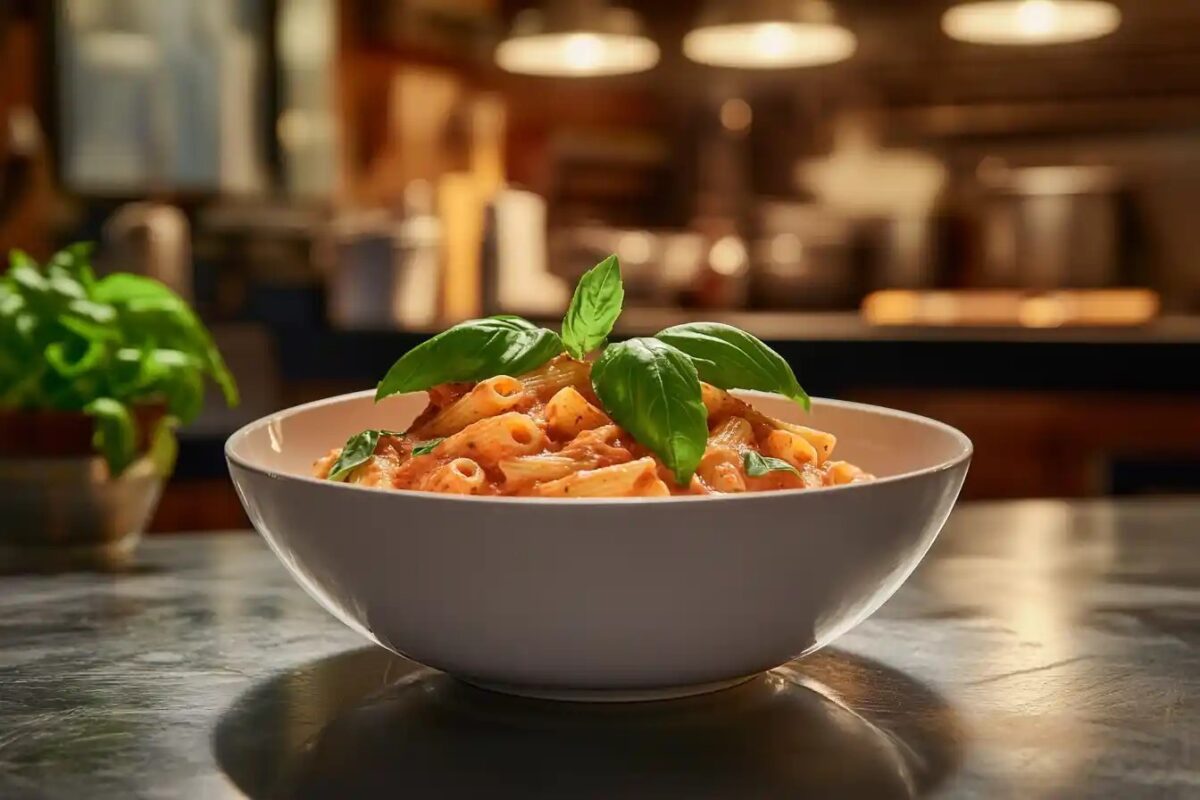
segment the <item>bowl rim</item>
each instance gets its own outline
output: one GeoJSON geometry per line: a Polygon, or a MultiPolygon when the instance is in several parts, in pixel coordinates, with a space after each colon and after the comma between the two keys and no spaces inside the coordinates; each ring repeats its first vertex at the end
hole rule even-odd
{"type": "MultiPolygon", "coordinates": [[[[260,428],[267,427],[275,421],[316,408],[375,396],[375,389],[369,389],[328,397],[279,410],[244,425],[228,437],[223,448],[227,463],[273,480],[302,482],[329,489],[366,493],[377,496],[394,495],[411,499],[457,503],[500,503],[508,505],[562,505],[584,507],[650,503],[667,504],[762,501],[774,497],[820,496],[849,491],[863,491],[952,470],[971,460],[974,450],[973,441],[959,430],[939,420],[910,412],[858,402],[818,397],[811,398],[813,404],[890,416],[929,426],[949,435],[957,442],[959,452],[951,458],[923,468],[864,482],[817,488],[803,488],[715,495],[674,495],[666,497],[580,497],[567,498],[489,495],[460,495],[404,489],[383,490],[344,482],[323,480],[310,475],[277,471],[252,464],[233,451],[238,443],[260,428]]],[[[754,390],[731,390],[735,395],[786,400],[782,395],[754,390]]]]}

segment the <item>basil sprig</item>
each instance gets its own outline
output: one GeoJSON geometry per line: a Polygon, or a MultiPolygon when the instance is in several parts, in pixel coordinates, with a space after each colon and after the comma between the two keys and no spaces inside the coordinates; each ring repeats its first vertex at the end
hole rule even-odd
{"type": "Polygon", "coordinates": [[[593,387],[605,410],[640,442],[658,455],[672,472],[680,485],[688,485],[705,451],[708,433],[706,408],[703,403],[697,370],[688,357],[668,344],[653,338],[639,338],[608,346],[593,366],[591,376],[593,387]]]}
{"type": "Polygon", "coordinates": [[[622,310],[624,292],[617,256],[611,255],[583,275],[577,285],[562,324],[562,341],[568,353],[576,359],[583,359],[588,353],[604,344],[622,310]]]}
{"type": "Polygon", "coordinates": [[[749,450],[744,453],[743,459],[744,467],[748,477],[760,477],[775,471],[781,471],[790,472],[796,475],[800,475],[799,471],[791,464],[781,459],[762,455],[755,451],[749,450]]]}
{"type": "Polygon", "coordinates": [[[810,398],[800,386],[791,368],[781,356],[751,334],[729,325],[712,322],[698,322],[679,325],[661,331],[655,336],[689,356],[703,381],[723,389],[749,389],[777,393],[796,401],[807,410],[811,407],[810,398]]]}
{"type": "MultiPolygon", "coordinates": [[[[592,385],[604,411],[665,463],[681,486],[689,483],[707,446],[707,413],[701,397],[701,380],[723,389],[751,389],[781,394],[809,409],[810,401],[787,362],[759,339],[732,326],[708,322],[689,323],[665,329],[655,336],[605,346],[622,309],[624,291],[616,255],[604,259],[581,277],[562,323],[562,336],[517,317],[501,316],[461,323],[428,340],[399,359],[380,383],[375,399],[455,381],[477,381],[500,374],[518,375],[536,368],[565,350],[578,360],[603,347],[591,373],[592,385]]],[[[330,476],[347,473],[370,457],[379,439],[368,430],[351,439],[330,476]]],[[[747,473],[753,477],[777,470],[796,470],[785,462],[749,452],[745,458],[747,473]]],[[[437,446],[435,442],[416,445],[413,455],[424,455],[437,446]]]]}
{"type": "Polygon", "coordinates": [[[538,327],[519,317],[504,315],[464,322],[454,326],[415,347],[395,362],[378,386],[376,401],[395,394],[427,389],[446,382],[477,381],[503,374],[516,375],[535,369],[563,351],[563,341],[552,331],[538,327]]]}
{"type": "Polygon", "coordinates": [[[368,429],[352,436],[346,441],[338,458],[331,467],[326,479],[333,481],[344,481],[349,477],[350,473],[367,462],[374,454],[381,436],[403,436],[399,433],[380,429],[368,429]]]}

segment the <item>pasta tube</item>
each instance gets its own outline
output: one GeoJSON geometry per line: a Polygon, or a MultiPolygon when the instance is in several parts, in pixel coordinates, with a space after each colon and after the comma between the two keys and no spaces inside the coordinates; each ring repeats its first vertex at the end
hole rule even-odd
{"type": "Polygon", "coordinates": [[[572,439],[583,431],[597,428],[611,424],[611,419],[598,408],[590,403],[574,387],[568,386],[557,391],[546,406],[545,415],[549,433],[558,439],[572,439]]]}
{"type": "Polygon", "coordinates": [[[697,476],[709,487],[719,492],[730,493],[742,492],[746,490],[746,484],[741,465],[741,456],[734,448],[726,446],[713,446],[707,450],[697,469],[697,476]]]}
{"type": "Polygon", "coordinates": [[[509,376],[497,376],[477,383],[468,393],[445,408],[421,428],[422,434],[431,437],[448,436],[479,420],[498,415],[515,407],[522,399],[524,388],[521,382],[509,376]]]}
{"type": "Polygon", "coordinates": [[[753,440],[753,430],[750,424],[745,418],[734,416],[727,419],[716,427],[711,433],[709,439],[709,447],[731,448],[735,449],[749,445],[753,440]]]}
{"type": "Polygon", "coordinates": [[[560,390],[567,387],[589,386],[590,364],[569,358],[559,358],[551,361],[539,368],[518,377],[526,392],[544,398],[551,397],[560,390]]]}
{"type": "Polygon", "coordinates": [[[421,488],[427,491],[456,494],[475,494],[480,492],[485,483],[485,473],[478,463],[468,458],[459,458],[454,459],[430,472],[422,482],[421,488]]]}
{"type": "Polygon", "coordinates": [[[655,459],[647,457],[627,463],[578,472],[559,479],[539,484],[533,488],[536,495],[552,497],[579,496],[590,497],[603,497],[666,496],[670,494],[670,488],[658,477],[655,459]]]}
{"type": "Polygon", "coordinates": [[[529,417],[517,412],[508,412],[501,415],[480,420],[444,440],[438,447],[438,454],[453,457],[462,456],[484,463],[495,464],[502,459],[539,452],[545,448],[546,438],[540,427],[529,417]]]}
{"type": "Polygon", "coordinates": [[[815,464],[819,463],[818,451],[804,438],[790,431],[782,429],[776,429],[769,434],[764,442],[762,450],[768,455],[785,461],[798,469],[808,464],[815,464]]]}

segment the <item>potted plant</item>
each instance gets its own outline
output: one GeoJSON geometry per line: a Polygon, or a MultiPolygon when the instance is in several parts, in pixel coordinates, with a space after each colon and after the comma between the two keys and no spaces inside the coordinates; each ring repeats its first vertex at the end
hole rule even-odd
{"type": "Polygon", "coordinates": [[[139,275],[118,272],[97,279],[90,262],[91,245],[78,243],[58,252],[42,267],[24,253],[12,252],[8,271],[0,277],[0,562],[49,559],[56,563],[79,559],[111,562],[129,555],[153,512],[164,481],[173,468],[176,450],[175,428],[194,419],[202,409],[206,378],[216,383],[231,406],[238,401],[236,385],[205,327],[184,300],[161,283],[139,275]]]}

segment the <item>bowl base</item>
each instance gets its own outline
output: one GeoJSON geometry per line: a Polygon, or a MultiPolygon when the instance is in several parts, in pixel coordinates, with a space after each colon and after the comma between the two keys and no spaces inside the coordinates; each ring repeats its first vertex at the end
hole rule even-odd
{"type": "Polygon", "coordinates": [[[627,703],[672,700],[712,693],[735,687],[753,679],[761,672],[728,680],[683,686],[651,689],[579,689],[527,686],[516,686],[464,678],[457,678],[474,687],[498,693],[532,699],[566,702],[597,703],[627,703]]]}

